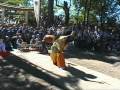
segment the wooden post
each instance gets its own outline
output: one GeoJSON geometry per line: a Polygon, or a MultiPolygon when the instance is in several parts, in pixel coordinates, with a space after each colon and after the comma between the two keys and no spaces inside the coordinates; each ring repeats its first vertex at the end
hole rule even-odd
{"type": "Polygon", "coordinates": [[[41,10],[42,6],[42,0],[40,0],[40,7],[39,12],[40,14],[39,19],[39,23],[38,27],[40,27],[42,22],[42,17],[41,19],[42,11],[41,13],[42,8],[41,10]]]}
{"type": "Polygon", "coordinates": [[[2,8],[2,13],[1,17],[2,19],[2,23],[4,23],[5,15],[5,8],[2,8]]]}
{"type": "Polygon", "coordinates": [[[28,11],[25,11],[25,23],[28,24],[28,11]]]}

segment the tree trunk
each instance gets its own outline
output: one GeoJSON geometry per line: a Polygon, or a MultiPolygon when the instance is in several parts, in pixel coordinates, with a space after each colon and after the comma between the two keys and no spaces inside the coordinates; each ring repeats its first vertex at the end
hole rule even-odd
{"type": "Polygon", "coordinates": [[[89,21],[89,17],[91,6],[91,2],[92,4],[91,0],[89,0],[89,2],[87,12],[87,28],[88,26],[89,21]]]}
{"type": "Polygon", "coordinates": [[[64,7],[65,17],[65,25],[68,25],[69,23],[69,16],[70,16],[69,12],[69,8],[68,7],[64,7]]]}
{"type": "Polygon", "coordinates": [[[103,6],[103,2],[101,2],[101,6],[100,15],[100,22],[101,30],[103,30],[103,8],[104,10],[103,6]]]}
{"type": "Polygon", "coordinates": [[[54,10],[53,12],[54,4],[54,0],[48,0],[48,26],[50,26],[54,24],[54,10]]]}
{"type": "Polygon", "coordinates": [[[88,0],[85,1],[85,6],[84,17],[84,26],[86,23],[86,18],[87,8],[87,4],[88,0]]]}

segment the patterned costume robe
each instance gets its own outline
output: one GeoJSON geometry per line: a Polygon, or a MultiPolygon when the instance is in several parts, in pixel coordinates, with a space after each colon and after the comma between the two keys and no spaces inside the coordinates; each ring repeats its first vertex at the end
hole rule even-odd
{"type": "Polygon", "coordinates": [[[52,61],[53,59],[53,64],[61,68],[65,68],[64,52],[63,54],[63,52],[65,47],[66,47],[67,44],[66,41],[68,37],[69,36],[60,36],[57,40],[56,39],[51,47],[51,54],[50,54],[52,61]]]}

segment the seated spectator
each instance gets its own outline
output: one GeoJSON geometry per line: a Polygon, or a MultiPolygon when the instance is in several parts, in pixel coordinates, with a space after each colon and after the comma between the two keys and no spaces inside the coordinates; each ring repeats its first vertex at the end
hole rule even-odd
{"type": "Polygon", "coordinates": [[[35,48],[35,42],[36,44],[35,35],[32,35],[32,37],[30,41],[30,48],[35,48]]]}
{"type": "Polygon", "coordinates": [[[5,50],[5,42],[4,44],[3,39],[0,39],[0,57],[1,59],[9,55],[10,53],[5,50]]]}
{"type": "Polygon", "coordinates": [[[20,35],[17,39],[16,44],[17,44],[17,48],[20,49],[21,47],[21,45],[23,41],[20,35]]]}
{"type": "Polygon", "coordinates": [[[24,52],[28,52],[29,51],[29,47],[27,43],[28,42],[23,42],[22,41],[20,50],[24,52]]]}
{"type": "Polygon", "coordinates": [[[10,38],[7,36],[5,38],[5,45],[6,45],[5,49],[8,51],[12,51],[11,42],[10,38]]]}
{"type": "Polygon", "coordinates": [[[35,46],[37,50],[41,51],[42,45],[42,41],[40,39],[36,38],[35,41],[35,46]]]}
{"type": "Polygon", "coordinates": [[[5,42],[4,44],[3,39],[0,39],[0,52],[6,52],[5,46],[5,42]]]}

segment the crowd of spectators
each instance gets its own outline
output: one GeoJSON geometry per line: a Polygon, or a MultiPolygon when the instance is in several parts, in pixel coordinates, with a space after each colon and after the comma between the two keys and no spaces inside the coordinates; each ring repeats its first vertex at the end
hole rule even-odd
{"type": "Polygon", "coordinates": [[[47,35],[53,35],[62,34],[62,29],[65,29],[60,27],[62,26],[59,26],[59,28],[55,28],[54,26],[47,28],[42,28],[44,27],[37,28],[29,26],[28,25],[24,23],[25,24],[20,25],[8,24],[1,24],[0,27],[0,51],[10,51],[14,49],[27,48],[35,48],[44,49],[45,47],[45,42],[44,44],[43,40],[46,34],[47,35]]]}
{"type": "Polygon", "coordinates": [[[75,46],[76,46],[82,49],[96,51],[104,51],[115,52],[120,50],[120,31],[118,30],[102,30],[98,27],[97,26],[89,25],[87,27],[82,24],[78,25],[70,26],[72,27],[67,27],[67,29],[64,27],[60,26],[60,25],[56,27],[54,26],[47,28],[42,28],[44,27],[37,28],[29,26],[26,24],[19,25],[11,24],[0,24],[0,43],[3,43],[1,44],[0,45],[0,51],[6,51],[4,50],[10,51],[14,49],[20,49],[23,45],[23,47],[32,48],[36,47],[42,49],[46,47],[44,43],[42,42],[46,34],[47,35],[68,35],[72,30],[76,30],[77,32],[77,34],[74,41],[75,46]]]}
{"type": "Polygon", "coordinates": [[[82,25],[80,25],[75,29],[78,29],[78,35],[75,41],[75,45],[80,48],[88,50],[96,51],[111,52],[116,52],[120,51],[120,31],[118,30],[111,30],[113,29],[109,30],[103,30],[101,29],[97,26],[88,25],[88,27],[85,27],[85,26],[81,24],[82,25]]]}

